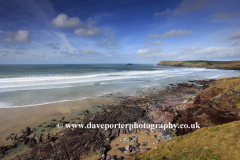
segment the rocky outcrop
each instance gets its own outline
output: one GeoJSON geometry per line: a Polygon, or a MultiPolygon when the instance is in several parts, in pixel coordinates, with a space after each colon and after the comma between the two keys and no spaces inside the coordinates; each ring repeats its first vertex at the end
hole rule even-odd
{"type": "MultiPolygon", "coordinates": [[[[211,86],[200,92],[196,95],[195,99],[182,104],[178,108],[178,113],[181,117],[180,122],[182,124],[188,124],[188,125],[196,123],[200,124],[200,127],[206,127],[218,125],[228,123],[233,121],[240,120],[240,77],[236,78],[232,78],[222,79],[211,84],[211,86]]],[[[182,129],[179,134],[185,134],[193,131],[197,129],[182,129]]]]}

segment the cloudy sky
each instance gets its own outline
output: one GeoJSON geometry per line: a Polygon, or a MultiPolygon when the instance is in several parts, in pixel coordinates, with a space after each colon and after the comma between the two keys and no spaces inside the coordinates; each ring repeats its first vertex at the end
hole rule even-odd
{"type": "Polygon", "coordinates": [[[0,64],[32,64],[90,63],[138,63],[155,64],[162,60],[240,60],[240,0],[0,0],[0,64]]]}

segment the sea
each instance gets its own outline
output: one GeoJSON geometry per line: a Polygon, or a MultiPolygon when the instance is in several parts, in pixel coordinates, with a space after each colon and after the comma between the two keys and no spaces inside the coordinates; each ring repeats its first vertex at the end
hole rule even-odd
{"type": "Polygon", "coordinates": [[[158,89],[170,84],[184,82],[191,80],[216,79],[225,77],[240,76],[240,71],[198,68],[174,67],[168,67],[149,64],[136,64],[132,65],[120,64],[44,64],[41,65],[0,65],[0,108],[22,107],[67,101],[71,101],[94,97],[101,96],[108,94],[119,93],[127,95],[132,95],[147,91],[152,88],[158,89]]]}

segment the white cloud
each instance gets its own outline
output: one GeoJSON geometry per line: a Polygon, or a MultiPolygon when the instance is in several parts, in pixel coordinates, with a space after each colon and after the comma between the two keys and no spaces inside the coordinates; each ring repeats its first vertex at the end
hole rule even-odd
{"type": "Polygon", "coordinates": [[[150,57],[159,56],[163,50],[162,48],[151,48],[149,49],[140,49],[135,52],[135,54],[146,57],[150,57]]]}
{"type": "Polygon", "coordinates": [[[203,49],[201,49],[197,46],[193,47],[183,47],[174,52],[162,52],[161,50],[157,52],[157,49],[140,49],[135,53],[145,57],[158,58],[166,58],[176,60],[203,59],[234,59],[234,58],[239,56],[240,51],[240,47],[210,47],[203,49]]]}
{"type": "Polygon", "coordinates": [[[163,38],[174,37],[178,37],[187,35],[192,33],[194,31],[190,30],[182,29],[184,30],[179,29],[181,30],[171,29],[173,30],[169,30],[171,31],[165,33],[161,35],[157,34],[152,34],[147,37],[148,39],[153,38],[163,38]]]}
{"type": "Polygon", "coordinates": [[[8,55],[9,53],[9,51],[0,51],[0,57],[4,57],[8,55]]]}
{"type": "Polygon", "coordinates": [[[46,55],[39,55],[41,56],[37,55],[32,55],[26,59],[32,59],[37,60],[42,59],[46,57],[46,55]]]}
{"type": "Polygon", "coordinates": [[[64,32],[53,32],[53,33],[57,39],[60,44],[61,48],[65,48],[63,47],[70,49],[71,50],[75,50],[76,49],[70,42],[67,36],[64,32]]]}
{"type": "Polygon", "coordinates": [[[71,29],[75,29],[74,32],[75,35],[77,36],[90,37],[97,36],[101,35],[101,31],[96,27],[93,26],[97,23],[97,21],[92,19],[91,17],[87,19],[87,22],[85,23],[81,21],[78,17],[69,18],[66,14],[59,14],[57,17],[52,20],[51,24],[57,28],[71,29]]]}
{"type": "Polygon", "coordinates": [[[15,41],[20,42],[30,42],[31,40],[30,36],[29,35],[29,31],[25,30],[19,30],[13,38],[15,41]]]}
{"type": "Polygon", "coordinates": [[[159,46],[164,45],[164,42],[160,41],[157,41],[153,42],[147,42],[144,47],[149,47],[147,46],[155,45],[159,46]]]}
{"type": "Polygon", "coordinates": [[[233,46],[240,46],[240,40],[235,40],[230,44],[233,46]]]}
{"type": "Polygon", "coordinates": [[[12,43],[6,44],[6,43],[2,46],[5,48],[10,48],[16,46],[12,43]]]}
{"type": "Polygon", "coordinates": [[[96,24],[97,24],[97,20],[96,20],[91,17],[90,16],[87,20],[87,24],[92,26],[96,24]]]}
{"type": "Polygon", "coordinates": [[[13,37],[17,34],[11,31],[5,31],[3,35],[6,37],[13,37]]]}
{"type": "Polygon", "coordinates": [[[219,19],[225,19],[229,17],[235,16],[240,14],[240,12],[231,13],[227,13],[224,11],[222,12],[220,12],[210,15],[210,18],[219,19]]]}
{"type": "Polygon", "coordinates": [[[29,34],[29,31],[25,30],[18,30],[17,32],[7,31],[5,31],[3,35],[6,37],[2,39],[0,39],[0,42],[31,42],[31,38],[29,34]]]}
{"type": "Polygon", "coordinates": [[[25,50],[27,48],[20,46],[15,49],[19,50],[25,50]]]}
{"type": "Polygon", "coordinates": [[[67,48],[66,50],[61,52],[61,55],[62,53],[63,57],[68,58],[83,58],[92,59],[96,59],[102,56],[102,55],[94,50],[88,49],[77,50],[69,51],[67,48]]]}
{"type": "Polygon", "coordinates": [[[15,54],[25,54],[25,52],[17,50],[17,51],[12,52],[15,54]]]}
{"type": "Polygon", "coordinates": [[[172,10],[168,8],[166,8],[166,10],[162,12],[157,12],[153,15],[155,16],[158,16],[167,15],[172,13],[172,10]]]}
{"type": "Polygon", "coordinates": [[[76,51],[81,54],[93,54],[98,53],[94,50],[88,49],[84,49],[76,51]]]}
{"type": "Polygon", "coordinates": [[[234,33],[227,37],[226,40],[228,40],[232,42],[231,45],[234,45],[232,46],[236,45],[240,45],[240,29],[236,29],[234,33]]]}
{"type": "Polygon", "coordinates": [[[75,29],[83,26],[85,24],[77,17],[70,18],[65,14],[60,14],[55,18],[53,19],[51,23],[57,28],[66,28],[75,29]]]}
{"type": "Polygon", "coordinates": [[[233,34],[226,38],[229,40],[240,39],[240,29],[237,29],[233,34]]]}
{"type": "Polygon", "coordinates": [[[95,50],[87,49],[78,50],[70,51],[67,49],[66,50],[61,52],[62,54],[67,55],[76,55],[74,56],[79,55],[79,56],[82,55],[87,55],[94,54],[98,54],[95,50]]]}
{"type": "Polygon", "coordinates": [[[162,12],[157,12],[153,15],[156,16],[160,16],[164,15],[175,14],[175,15],[187,13],[198,10],[202,9],[208,4],[213,1],[211,0],[183,0],[176,8],[172,10],[168,8],[166,8],[166,10],[162,12]]]}
{"type": "Polygon", "coordinates": [[[228,58],[236,56],[238,56],[240,52],[240,47],[210,47],[208,48],[207,48],[203,50],[197,50],[195,53],[195,55],[200,55],[211,58],[217,58],[224,57],[228,58]]]}
{"type": "Polygon", "coordinates": [[[207,2],[209,2],[212,0],[183,0],[174,11],[175,14],[187,13],[190,12],[202,9],[206,6],[207,2]]]}
{"type": "Polygon", "coordinates": [[[117,39],[114,34],[115,33],[109,33],[106,35],[106,39],[104,40],[102,40],[96,43],[94,43],[100,47],[104,47],[105,46],[109,49],[118,49],[118,46],[117,39]]]}
{"type": "Polygon", "coordinates": [[[52,48],[53,49],[60,49],[60,47],[58,43],[54,44],[55,43],[48,43],[50,44],[45,44],[45,46],[48,46],[52,48]]]}
{"type": "Polygon", "coordinates": [[[79,36],[90,37],[97,36],[101,35],[101,32],[98,28],[94,27],[90,27],[86,28],[80,28],[75,30],[74,33],[75,35],[79,36]]]}

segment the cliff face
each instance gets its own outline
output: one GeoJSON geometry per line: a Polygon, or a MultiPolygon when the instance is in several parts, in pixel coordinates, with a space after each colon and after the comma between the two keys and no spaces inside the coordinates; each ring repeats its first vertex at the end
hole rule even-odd
{"type": "Polygon", "coordinates": [[[186,129],[180,129],[179,132],[180,136],[175,137],[168,141],[162,141],[157,148],[130,158],[128,159],[230,159],[234,158],[239,159],[240,155],[239,151],[240,135],[240,77],[235,78],[226,78],[213,82],[209,86],[204,86],[202,91],[197,94],[194,99],[190,100],[188,99],[186,102],[176,106],[177,113],[179,118],[178,120],[180,124],[186,124],[190,125],[198,122],[201,128],[196,130],[186,129]]]}
{"type": "MultiPolygon", "coordinates": [[[[180,124],[192,124],[198,122],[201,127],[206,127],[218,125],[228,123],[233,121],[240,120],[240,77],[236,78],[229,78],[221,79],[217,81],[212,83],[210,87],[205,89],[197,94],[194,100],[186,103],[181,104],[178,108],[178,113],[181,117],[180,124]]],[[[179,134],[186,134],[195,130],[182,129],[179,134]]]]}
{"type": "Polygon", "coordinates": [[[158,64],[158,65],[163,66],[167,66],[184,67],[201,67],[205,68],[220,69],[227,69],[240,70],[240,61],[160,61],[158,64]]]}

